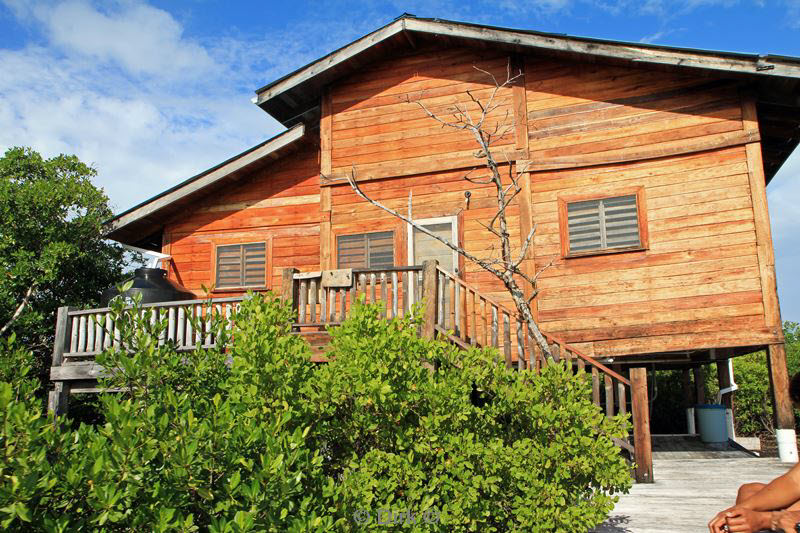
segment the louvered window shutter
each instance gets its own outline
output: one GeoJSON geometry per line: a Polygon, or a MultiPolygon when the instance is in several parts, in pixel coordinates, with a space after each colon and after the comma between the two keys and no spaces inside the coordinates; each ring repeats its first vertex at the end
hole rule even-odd
{"type": "Polygon", "coordinates": [[[600,250],[634,247],[641,246],[639,231],[638,215],[635,195],[626,196],[568,203],[567,208],[569,247],[569,253],[582,253],[600,250]]]}
{"type": "Polygon", "coordinates": [[[640,246],[639,226],[637,213],[636,196],[632,195],[620,197],[603,199],[601,203],[603,212],[606,248],[619,248],[640,246]]]}
{"type": "Polygon", "coordinates": [[[372,233],[341,236],[337,237],[337,262],[338,268],[389,268],[394,266],[394,232],[376,232],[372,233]]]}
{"type": "Polygon", "coordinates": [[[216,288],[237,287],[262,287],[266,285],[266,243],[253,243],[221,246],[217,246],[216,288]]]}
{"type": "Polygon", "coordinates": [[[368,251],[369,259],[369,268],[390,268],[394,266],[394,241],[392,232],[380,232],[367,234],[368,251]]]}

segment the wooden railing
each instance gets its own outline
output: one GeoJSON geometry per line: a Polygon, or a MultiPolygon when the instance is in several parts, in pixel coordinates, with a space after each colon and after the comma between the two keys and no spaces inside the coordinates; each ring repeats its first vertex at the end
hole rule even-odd
{"type": "MultiPolygon", "coordinates": [[[[178,350],[194,349],[198,347],[209,348],[215,346],[216,340],[210,328],[210,317],[215,316],[230,317],[242,298],[220,298],[207,300],[193,300],[147,304],[142,305],[142,312],[145,318],[153,322],[160,318],[167,319],[167,329],[163,331],[160,340],[162,344],[170,340],[178,350]]],[[[63,355],[64,360],[83,359],[92,357],[111,347],[120,346],[120,332],[113,319],[110,307],[87,310],[67,310],[66,315],[68,336],[66,340],[63,355]]]]}
{"type": "Polygon", "coordinates": [[[590,372],[592,377],[592,399],[596,405],[603,407],[608,416],[628,413],[628,401],[631,381],[593,358],[570,346],[565,341],[544,333],[553,359],[546,358],[539,346],[527,333],[527,326],[516,311],[512,311],[452,274],[437,267],[438,283],[437,314],[436,330],[461,346],[493,346],[503,354],[508,367],[537,370],[546,365],[563,360],[572,371],[590,372]]]}
{"type": "Polygon", "coordinates": [[[414,266],[380,269],[358,269],[321,272],[301,273],[288,269],[286,276],[291,275],[291,294],[296,313],[295,326],[300,328],[333,326],[339,324],[347,317],[354,303],[360,299],[380,306],[382,316],[389,319],[407,315],[416,301],[422,301],[422,267],[414,266]]]}
{"type": "Polygon", "coordinates": [[[529,369],[536,372],[548,364],[564,364],[572,372],[591,374],[591,398],[594,404],[602,408],[608,417],[631,413],[634,427],[633,444],[629,439],[617,440],[617,444],[628,450],[637,463],[636,476],[638,482],[652,481],[652,465],[649,429],[649,407],[647,399],[646,375],[641,368],[631,369],[631,380],[555,336],[544,334],[552,358],[546,358],[538,343],[527,333],[527,326],[518,313],[482,293],[476,288],[437,266],[436,271],[435,290],[436,331],[460,346],[492,346],[502,353],[507,366],[522,370],[529,369]]]}
{"type": "MultiPolygon", "coordinates": [[[[628,450],[637,463],[636,480],[652,481],[646,374],[643,368],[630,368],[630,379],[611,369],[555,336],[545,334],[552,358],[545,357],[538,345],[527,333],[527,326],[517,313],[430,261],[424,265],[380,269],[358,269],[301,273],[294,269],[284,269],[281,294],[294,307],[293,331],[305,335],[317,352],[312,360],[323,361],[328,327],[339,324],[348,317],[354,303],[360,299],[380,306],[382,315],[388,319],[407,315],[415,303],[422,303],[423,323],[421,334],[430,337],[439,335],[462,347],[479,346],[495,347],[507,366],[537,372],[544,366],[563,362],[571,371],[590,374],[592,401],[603,409],[607,416],[631,413],[634,427],[633,446],[627,438],[617,443],[628,450]]],[[[79,310],[63,307],[58,312],[51,379],[56,384],[48,402],[53,412],[63,412],[69,392],[96,392],[96,379],[104,371],[94,363],[94,356],[111,347],[119,346],[120,336],[109,308],[79,310]]],[[[217,342],[207,320],[214,316],[231,317],[242,298],[170,302],[144,305],[141,312],[153,322],[166,317],[167,329],[161,332],[160,343],[172,342],[180,350],[214,347],[217,342]]]]}

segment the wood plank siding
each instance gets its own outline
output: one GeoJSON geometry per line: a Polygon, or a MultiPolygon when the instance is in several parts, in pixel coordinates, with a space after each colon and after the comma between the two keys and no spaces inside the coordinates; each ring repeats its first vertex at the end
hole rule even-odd
{"type": "MultiPolygon", "coordinates": [[[[165,226],[165,249],[172,257],[169,268],[169,275],[199,296],[203,296],[202,284],[210,288],[214,283],[215,246],[256,242],[267,242],[267,288],[279,291],[282,268],[293,267],[305,270],[319,270],[319,203],[320,199],[319,176],[319,151],[309,147],[243,178],[239,184],[223,194],[216,194],[195,205],[192,211],[177,217],[165,226]]],[[[241,294],[241,290],[214,291],[214,296],[229,296],[241,294]]]]}
{"type": "MultiPolygon", "coordinates": [[[[325,88],[320,103],[319,141],[247,177],[230,191],[203,201],[165,226],[165,251],[173,256],[169,275],[196,293],[214,280],[214,246],[236,243],[267,242],[268,288],[280,289],[280,269],[293,266],[303,272],[338,267],[338,237],[391,231],[395,266],[412,264],[406,225],[358,197],[342,178],[354,170],[366,194],[405,214],[411,204],[414,219],[455,218],[460,242],[474,255],[490,256],[495,239],[484,227],[495,213],[493,188],[464,181],[465,173],[482,162],[474,156],[476,145],[468,133],[441,127],[417,102],[447,120],[458,107],[474,114],[478,108],[471,98],[486,99],[495,89],[487,71],[501,81],[521,68],[522,75],[513,86],[498,90],[488,125],[502,124],[504,133],[494,144],[504,169],[518,174],[523,191],[507,212],[516,254],[530,228],[536,223],[536,235],[526,268],[529,274],[552,262],[542,277],[536,311],[544,331],[561,337],[589,355],[618,356],[727,347],[759,346],[775,342],[781,337],[775,320],[774,269],[765,198],[752,179],[763,179],[758,124],[740,81],[612,65],[510,55],[495,49],[424,47],[378,61],[325,88]],[[627,207],[625,225],[637,228],[631,218],[635,197],[639,224],[628,248],[571,256],[559,214],[572,199],[586,201],[624,197],[627,207]]],[[[476,266],[460,258],[459,277],[488,296],[511,306],[502,284],[476,266]]]]}
{"type": "MultiPolygon", "coordinates": [[[[465,167],[475,164],[475,141],[466,133],[443,127],[428,116],[423,108],[448,120],[459,108],[476,116],[479,108],[467,92],[477,99],[487,100],[496,87],[488,73],[501,82],[507,79],[510,66],[509,55],[491,50],[479,51],[457,48],[453,49],[436,49],[380,62],[331,87],[332,137],[332,169],[334,177],[349,172],[355,165],[360,178],[390,177],[465,167]]],[[[512,88],[506,87],[497,92],[494,98],[495,108],[488,118],[486,126],[491,127],[513,115],[512,88]]],[[[514,150],[514,122],[510,119],[506,132],[494,145],[514,150]]]]}

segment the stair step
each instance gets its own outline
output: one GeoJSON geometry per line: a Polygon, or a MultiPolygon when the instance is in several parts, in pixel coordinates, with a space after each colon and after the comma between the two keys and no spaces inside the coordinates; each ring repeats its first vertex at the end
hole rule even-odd
{"type": "Polygon", "coordinates": [[[322,363],[330,361],[324,354],[327,352],[330,341],[330,334],[326,331],[297,331],[292,333],[303,338],[310,344],[312,354],[311,357],[311,361],[317,363],[322,363]]]}

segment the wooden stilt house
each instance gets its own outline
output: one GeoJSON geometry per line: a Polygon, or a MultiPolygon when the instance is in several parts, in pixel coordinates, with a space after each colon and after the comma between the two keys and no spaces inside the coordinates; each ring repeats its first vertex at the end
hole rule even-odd
{"type": "MultiPolygon", "coordinates": [[[[510,365],[535,369],[540,363],[532,342],[525,336],[503,285],[479,267],[357,196],[345,178],[353,171],[366,193],[479,256],[487,254],[495,238],[484,229],[496,209],[490,187],[464,180],[465,173],[481,164],[473,138],[432,121],[420,104],[442,116],[458,104],[472,110],[496,88],[490,75],[504,80],[509,72],[522,74],[497,92],[489,121],[513,126],[492,145],[502,167],[520,180],[522,190],[508,210],[510,230],[519,249],[533,226],[537,230],[523,267],[530,275],[551,264],[541,275],[533,311],[559,357],[568,359],[576,370],[592,372],[594,397],[610,414],[634,409],[639,480],[651,479],[645,367],[692,368],[767,348],[779,429],[794,433],[765,187],[800,140],[800,59],[680,49],[588,39],[406,16],[256,91],[255,103],[287,127],[285,132],[117,216],[109,225],[110,239],[170,255],[163,263],[171,278],[202,297],[202,286],[211,287],[222,306],[249,290],[274,290],[295,301],[298,331],[323,344],[325,326],[340,321],[356,293],[383,303],[389,318],[423,297],[429,304],[428,330],[459,343],[497,345],[510,365]],[[326,282],[325,271],[346,271],[333,282],[326,282]]],[[[110,341],[90,324],[102,325],[102,310],[62,310],[53,374],[58,396],[92,388],[90,363],[70,363],[70,355],[95,353],[110,341]]],[[[169,334],[191,345],[191,335],[177,329],[169,334]]]]}

